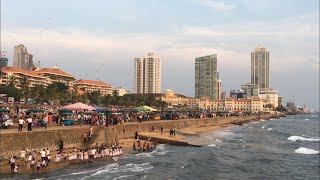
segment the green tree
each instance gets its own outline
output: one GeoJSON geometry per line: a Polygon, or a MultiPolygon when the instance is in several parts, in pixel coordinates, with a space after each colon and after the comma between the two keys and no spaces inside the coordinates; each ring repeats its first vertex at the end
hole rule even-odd
{"type": "Polygon", "coordinates": [[[99,91],[94,91],[90,93],[89,92],[88,97],[89,101],[94,104],[100,104],[101,95],[99,91]]]}
{"type": "Polygon", "coordinates": [[[19,99],[20,99],[22,95],[20,90],[13,86],[10,86],[0,85],[0,94],[7,94],[9,98],[10,97],[13,97],[18,100],[19,99]]]}
{"type": "Polygon", "coordinates": [[[16,79],[18,79],[14,76],[13,75],[9,76],[9,86],[15,86],[16,84],[16,79]]]}

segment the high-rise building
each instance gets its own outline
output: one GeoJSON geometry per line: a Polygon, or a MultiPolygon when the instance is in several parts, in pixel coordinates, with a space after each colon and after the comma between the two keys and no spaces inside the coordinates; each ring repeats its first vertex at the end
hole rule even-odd
{"type": "Polygon", "coordinates": [[[259,95],[259,88],[257,84],[253,84],[247,83],[246,84],[242,84],[241,86],[241,90],[243,90],[248,96],[249,97],[258,97],[259,95]]]}
{"type": "Polygon", "coordinates": [[[19,44],[21,45],[14,46],[13,67],[14,67],[26,70],[32,70],[33,66],[33,55],[28,53],[26,47],[23,46],[25,45],[19,44]]]}
{"type": "Polygon", "coordinates": [[[8,62],[8,58],[3,55],[2,54],[0,50],[0,68],[7,67],[8,62]]]}
{"type": "Polygon", "coordinates": [[[149,94],[156,93],[160,93],[161,87],[161,58],[158,56],[154,55],[154,53],[150,52],[145,57],[139,58],[135,58],[134,73],[134,93],[149,94]]]}
{"type": "Polygon", "coordinates": [[[259,89],[263,91],[267,91],[270,87],[269,72],[270,72],[269,63],[269,53],[266,49],[260,45],[259,46],[255,48],[254,52],[251,53],[251,84],[258,84],[259,89]]]}
{"type": "Polygon", "coordinates": [[[195,58],[195,98],[199,98],[206,97],[212,99],[218,99],[218,89],[217,82],[218,78],[217,67],[217,54],[212,54],[214,55],[211,55],[200,57],[195,58]]]}
{"type": "Polygon", "coordinates": [[[219,78],[217,81],[217,95],[218,95],[217,99],[220,100],[221,100],[221,96],[222,92],[221,91],[222,82],[219,78]]]}

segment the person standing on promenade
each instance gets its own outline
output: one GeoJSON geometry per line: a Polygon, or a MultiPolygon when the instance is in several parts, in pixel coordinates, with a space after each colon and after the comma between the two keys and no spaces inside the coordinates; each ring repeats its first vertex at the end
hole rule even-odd
{"type": "Polygon", "coordinates": [[[43,129],[44,127],[46,131],[47,128],[48,122],[48,115],[46,115],[43,117],[43,121],[44,125],[43,123],[43,129]]]}
{"type": "Polygon", "coordinates": [[[23,118],[21,116],[18,121],[19,121],[18,133],[20,131],[22,131],[23,125],[25,122],[23,118]]]}
{"type": "Polygon", "coordinates": [[[29,115],[27,119],[28,125],[28,131],[32,131],[32,119],[29,115]]]}

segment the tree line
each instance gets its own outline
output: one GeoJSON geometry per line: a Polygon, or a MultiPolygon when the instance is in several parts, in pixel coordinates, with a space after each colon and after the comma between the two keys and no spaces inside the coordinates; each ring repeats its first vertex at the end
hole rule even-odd
{"type": "Polygon", "coordinates": [[[42,85],[36,85],[33,87],[29,88],[28,83],[24,83],[23,78],[19,82],[20,88],[17,88],[14,83],[10,83],[10,80],[8,85],[0,85],[0,94],[7,94],[8,97],[12,97],[16,100],[24,99],[26,103],[29,98],[33,99],[35,103],[46,103],[54,105],[64,105],[72,103],[80,102],[88,104],[93,104],[101,106],[114,106],[133,107],[145,105],[157,107],[167,107],[167,103],[163,101],[159,100],[155,97],[151,96],[144,96],[133,94],[126,94],[123,96],[118,96],[117,91],[113,92],[113,94],[105,96],[102,96],[99,91],[95,91],[90,93],[78,94],[78,88],[69,89],[64,83],[60,82],[54,82],[46,87],[42,85]]]}

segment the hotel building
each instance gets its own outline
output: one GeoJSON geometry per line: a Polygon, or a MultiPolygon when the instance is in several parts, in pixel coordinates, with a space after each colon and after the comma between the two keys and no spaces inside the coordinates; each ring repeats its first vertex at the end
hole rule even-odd
{"type": "Polygon", "coordinates": [[[47,83],[47,84],[51,84],[54,82],[59,82],[63,83],[68,86],[69,89],[72,89],[73,87],[73,82],[75,81],[75,77],[59,69],[54,67],[55,68],[44,68],[33,71],[43,76],[48,78],[47,83]]]}
{"type": "Polygon", "coordinates": [[[21,45],[14,46],[13,67],[18,68],[25,70],[32,70],[33,68],[33,55],[28,53],[26,47],[23,46],[25,45],[19,44],[21,45]]]}
{"type": "Polygon", "coordinates": [[[217,83],[218,79],[217,70],[217,54],[212,54],[214,55],[211,55],[195,58],[195,98],[198,98],[207,97],[211,99],[217,99],[219,98],[218,93],[218,87],[217,83]]]}
{"type": "Polygon", "coordinates": [[[233,98],[228,98],[221,100],[211,100],[208,98],[201,98],[199,99],[189,99],[188,106],[190,108],[197,108],[205,110],[220,111],[241,111],[254,112],[258,112],[263,111],[263,100],[259,98],[245,99],[239,99],[237,100],[233,98]]]}
{"type": "Polygon", "coordinates": [[[47,78],[33,71],[26,70],[18,68],[12,67],[5,67],[1,69],[2,73],[0,80],[0,84],[3,85],[7,85],[12,84],[18,88],[19,89],[21,89],[22,83],[22,81],[26,80],[27,84],[27,86],[31,88],[35,86],[36,85],[40,85],[47,86],[48,84],[47,78]]]}
{"type": "Polygon", "coordinates": [[[259,46],[255,48],[254,52],[251,53],[251,84],[257,84],[260,90],[265,91],[267,91],[270,87],[270,83],[269,74],[270,70],[269,65],[269,53],[265,48],[260,45],[259,46]]]}
{"type": "Polygon", "coordinates": [[[112,95],[112,86],[108,84],[101,81],[89,80],[80,79],[80,80],[75,81],[73,84],[74,88],[76,88],[85,91],[87,93],[95,92],[96,91],[100,92],[101,96],[112,95]]]}
{"type": "Polygon", "coordinates": [[[150,52],[145,57],[139,58],[135,58],[134,61],[134,93],[144,94],[155,93],[160,93],[161,85],[161,58],[157,56],[150,52]]]}

